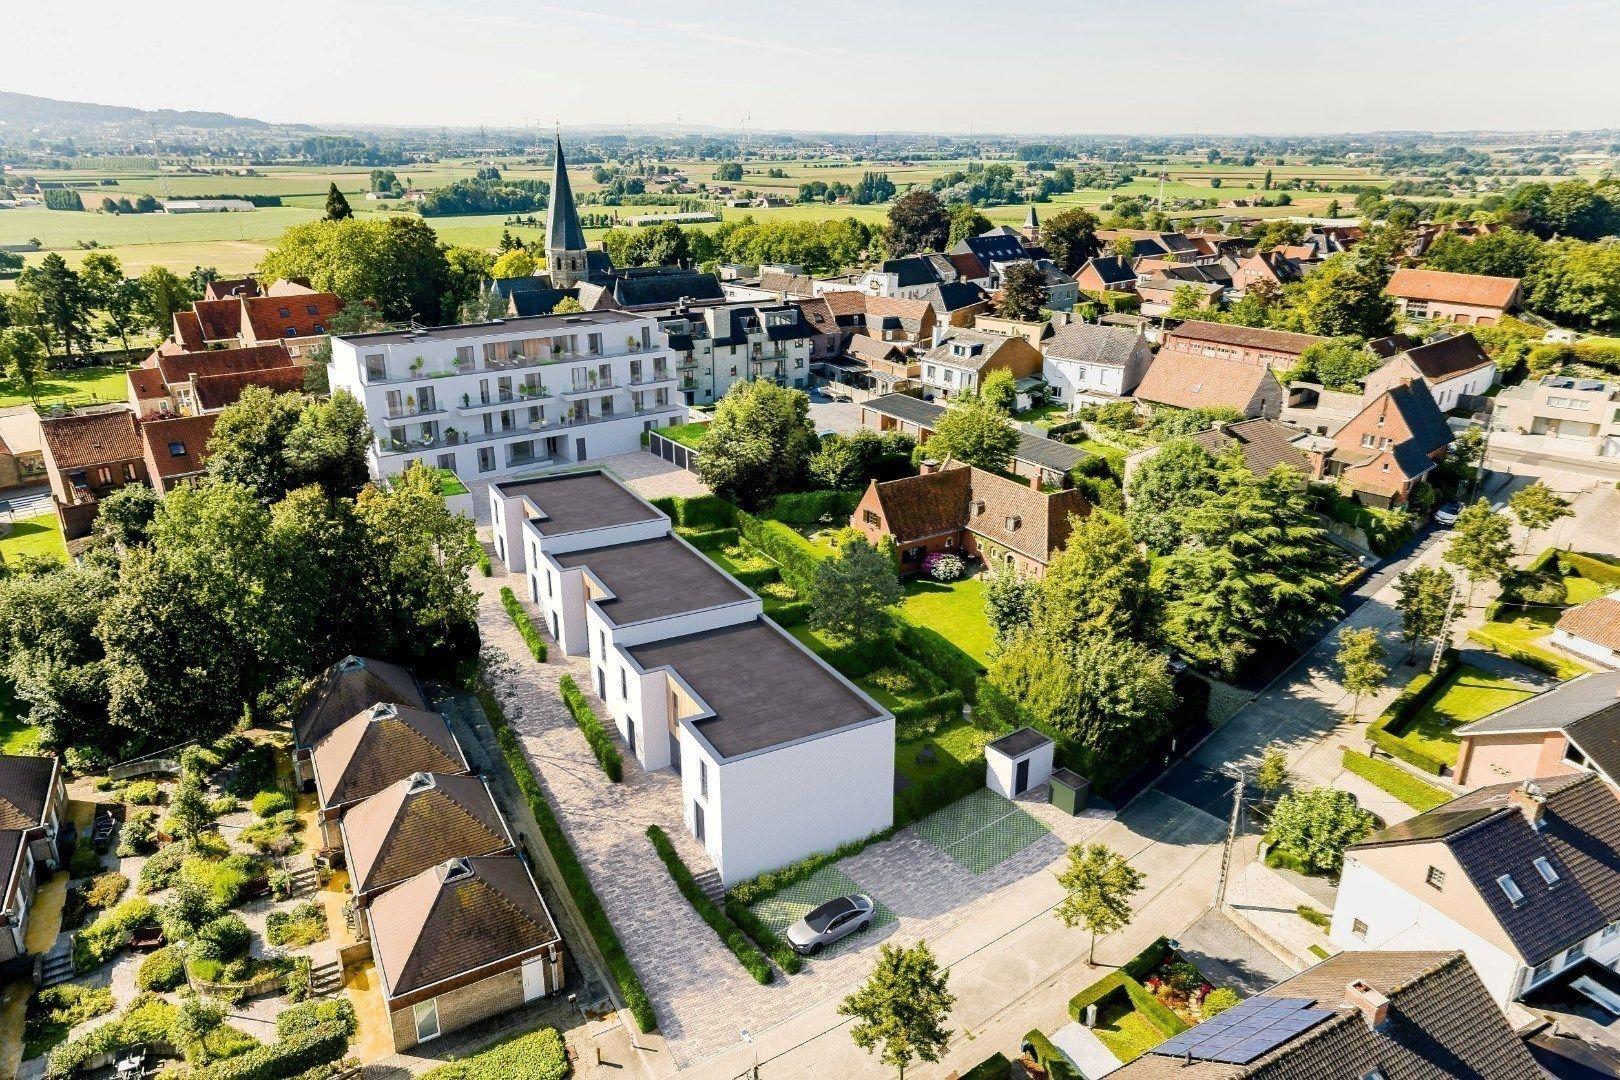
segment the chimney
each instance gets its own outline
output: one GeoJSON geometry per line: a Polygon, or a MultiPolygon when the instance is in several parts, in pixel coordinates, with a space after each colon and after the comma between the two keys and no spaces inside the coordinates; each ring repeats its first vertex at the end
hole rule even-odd
{"type": "Polygon", "coordinates": [[[1532,780],[1525,780],[1522,784],[1510,791],[1507,798],[1508,804],[1520,810],[1533,827],[1540,828],[1545,810],[1545,792],[1532,780]]]}
{"type": "Polygon", "coordinates": [[[1371,1029],[1377,1029],[1387,1020],[1390,1008],[1389,998],[1360,979],[1351,982],[1347,985],[1345,995],[1346,1002],[1359,1010],[1371,1029]]]}
{"type": "Polygon", "coordinates": [[[940,467],[940,462],[933,458],[926,458],[919,464],[919,474],[924,475],[935,473],[939,471],[940,467]]]}
{"type": "Polygon", "coordinates": [[[1038,492],[1041,490],[1042,484],[1040,471],[1028,478],[1029,486],[1034,490],[1038,492]]]}

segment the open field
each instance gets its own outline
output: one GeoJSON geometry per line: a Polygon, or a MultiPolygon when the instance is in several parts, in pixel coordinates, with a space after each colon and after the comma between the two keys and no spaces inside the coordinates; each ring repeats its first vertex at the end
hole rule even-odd
{"type": "MultiPolygon", "coordinates": [[[[127,400],[126,368],[122,366],[96,366],[79,369],[47,372],[36,386],[36,400],[41,407],[57,404],[77,405],[127,400]]],[[[30,403],[30,397],[11,382],[0,378],[0,408],[30,403]]]]}

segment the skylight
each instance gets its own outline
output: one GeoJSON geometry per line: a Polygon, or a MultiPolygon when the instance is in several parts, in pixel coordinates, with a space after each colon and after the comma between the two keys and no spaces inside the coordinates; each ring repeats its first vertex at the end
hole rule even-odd
{"type": "Polygon", "coordinates": [[[1532,862],[1546,884],[1550,886],[1556,884],[1560,877],[1556,869],[1546,857],[1538,857],[1532,862]]]}
{"type": "Polygon", "coordinates": [[[1496,879],[1499,886],[1512,905],[1516,907],[1524,902],[1525,896],[1511,875],[1500,875],[1496,879]]]}

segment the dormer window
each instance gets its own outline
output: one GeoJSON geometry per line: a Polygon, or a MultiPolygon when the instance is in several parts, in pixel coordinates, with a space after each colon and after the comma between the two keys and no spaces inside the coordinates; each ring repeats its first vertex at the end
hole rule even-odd
{"type": "Polygon", "coordinates": [[[307,314],[312,315],[318,314],[318,307],[312,304],[306,306],[306,310],[307,314]]]}
{"type": "Polygon", "coordinates": [[[1016,515],[1009,515],[1006,519],[1006,528],[1009,532],[1016,531],[1021,525],[1021,516],[1016,515]]]}
{"type": "Polygon", "coordinates": [[[175,441],[168,444],[168,448],[172,457],[183,457],[186,453],[186,444],[182,441],[175,441]]]}
{"type": "Polygon", "coordinates": [[[982,515],[985,511],[986,505],[983,500],[974,500],[971,504],[971,511],[974,516],[982,515]]]}
{"type": "Polygon", "coordinates": [[[1512,906],[1516,908],[1525,902],[1526,897],[1511,875],[1500,875],[1495,880],[1512,906]]]}
{"type": "Polygon", "coordinates": [[[1556,885],[1560,879],[1559,873],[1546,857],[1538,857],[1533,860],[1533,864],[1545,883],[1550,887],[1556,885]]]}

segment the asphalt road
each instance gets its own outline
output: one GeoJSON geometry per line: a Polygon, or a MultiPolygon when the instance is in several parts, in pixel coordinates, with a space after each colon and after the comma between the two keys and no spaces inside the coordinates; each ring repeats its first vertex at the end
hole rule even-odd
{"type": "Polygon", "coordinates": [[[49,485],[36,485],[31,487],[19,488],[0,492],[0,522],[37,516],[51,510],[51,498],[49,485]]]}

